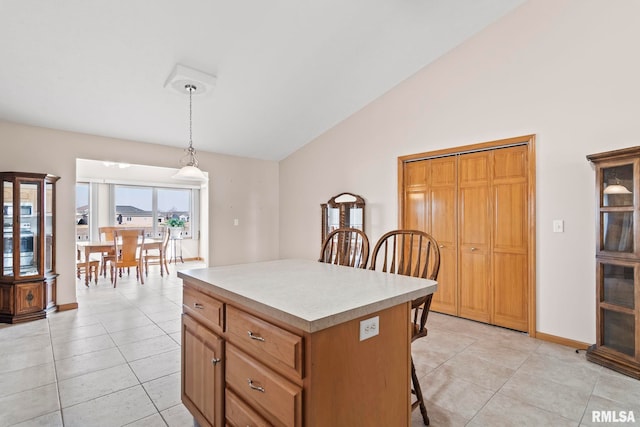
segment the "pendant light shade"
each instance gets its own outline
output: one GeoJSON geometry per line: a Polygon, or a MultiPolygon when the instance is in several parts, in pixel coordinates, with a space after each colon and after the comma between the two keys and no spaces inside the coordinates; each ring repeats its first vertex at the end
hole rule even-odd
{"type": "Polygon", "coordinates": [[[181,169],[172,177],[175,179],[197,182],[205,182],[209,180],[198,167],[198,162],[195,149],[193,148],[192,137],[192,95],[197,89],[195,85],[191,84],[186,84],[185,87],[189,94],[189,145],[185,152],[186,153],[180,161],[181,169]]]}
{"type": "Polygon", "coordinates": [[[609,185],[604,189],[603,193],[606,194],[632,194],[630,193],[632,192],[622,185],[618,184],[612,184],[614,185],[609,185]]]}
{"type": "Polygon", "coordinates": [[[616,183],[611,185],[607,185],[603,192],[603,194],[631,194],[631,191],[624,186],[620,184],[620,180],[616,177],[616,179],[615,177],[616,183]]]}
{"type": "Polygon", "coordinates": [[[173,177],[175,179],[187,180],[188,181],[206,182],[208,179],[200,169],[195,166],[188,165],[181,168],[173,177]]]}

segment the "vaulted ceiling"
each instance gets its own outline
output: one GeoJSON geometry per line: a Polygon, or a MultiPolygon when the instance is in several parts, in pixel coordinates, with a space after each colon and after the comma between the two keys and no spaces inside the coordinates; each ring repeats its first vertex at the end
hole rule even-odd
{"type": "Polygon", "coordinates": [[[282,159],[517,7],[523,0],[93,0],[0,0],[0,119],[44,127],[186,148],[189,136],[189,96],[166,89],[164,84],[177,63],[218,77],[214,90],[193,97],[193,143],[197,150],[273,160],[282,159]]]}

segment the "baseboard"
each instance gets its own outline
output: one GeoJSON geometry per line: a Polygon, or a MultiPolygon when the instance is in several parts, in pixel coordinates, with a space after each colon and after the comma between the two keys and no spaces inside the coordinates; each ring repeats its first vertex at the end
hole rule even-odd
{"type": "Polygon", "coordinates": [[[589,344],[578,341],[573,340],[566,338],[548,334],[540,332],[536,332],[535,338],[546,341],[558,344],[582,350],[585,350],[591,345],[589,344]]]}
{"type": "Polygon", "coordinates": [[[72,303],[64,304],[59,304],[58,307],[58,311],[64,311],[73,310],[78,308],[78,303],[76,302],[72,303]]]}

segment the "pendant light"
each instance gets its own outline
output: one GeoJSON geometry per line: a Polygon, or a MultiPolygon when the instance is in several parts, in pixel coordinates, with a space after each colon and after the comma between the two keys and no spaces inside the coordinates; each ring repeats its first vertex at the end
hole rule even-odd
{"type": "Polygon", "coordinates": [[[185,150],[186,154],[180,161],[181,169],[172,177],[176,179],[199,182],[206,182],[208,179],[198,167],[198,162],[195,149],[193,148],[192,137],[192,95],[198,88],[192,84],[186,84],[185,89],[189,94],[189,147],[185,150]]]}
{"type": "Polygon", "coordinates": [[[624,186],[620,184],[620,180],[618,178],[614,178],[616,179],[616,183],[611,185],[606,185],[608,186],[604,189],[603,194],[631,194],[631,191],[629,190],[624,186]]]}

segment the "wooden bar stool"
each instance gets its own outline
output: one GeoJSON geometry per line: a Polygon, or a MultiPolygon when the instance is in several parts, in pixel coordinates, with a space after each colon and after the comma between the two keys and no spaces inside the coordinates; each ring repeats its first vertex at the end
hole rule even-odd
{"type": "Polygon", "coordinates": [[[329,234],[323,243],[319,259],[317,260],[320,262],[349,266],[357,268],[366,268],[369,254],[369,242],[365,233],[359,229],[349,228],[338,228],[329,234]]]}
{"type": "MultiPolygon", "coordinates": [[[[383,235],[378,241],[373,249],[370,269],[391,273],[433,280],[437,280],[440,264],[439,246],[434,238],[425,232],[417,230],[394,230],[383,235]]],[[[432,294],[412,300],[412,342],[427,335],[426,323],[432,299],[432,294]]],[[[411,370],[412,392],[416,397],[416,401],[412,403],[412,411],[419,406],[423,418],[424,424],[429,426],[429,420],[420,385],[412,357],[411,359],[411,370]]]]}

